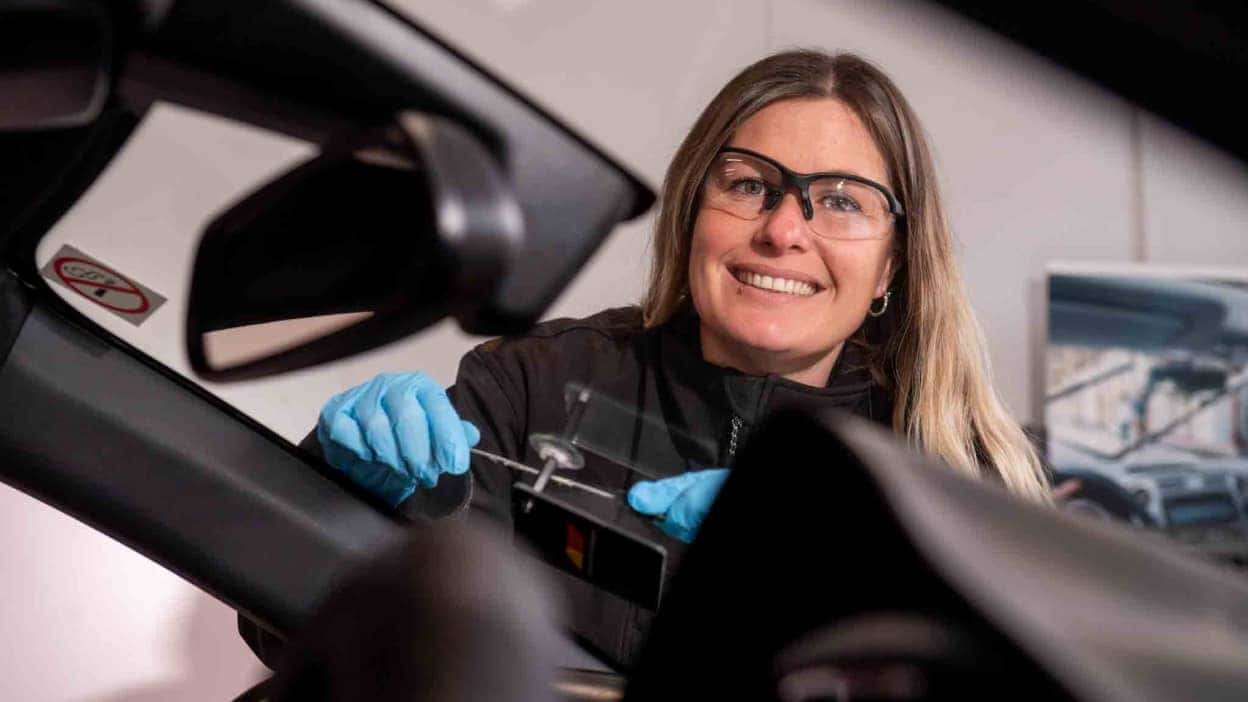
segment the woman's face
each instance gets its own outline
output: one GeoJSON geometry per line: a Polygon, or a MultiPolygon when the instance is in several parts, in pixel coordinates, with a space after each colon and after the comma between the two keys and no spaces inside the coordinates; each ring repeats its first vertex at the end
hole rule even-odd
{"type": "MultiPolygon", "coordinates": [[[[791,376],[805,368],[822,368],[822,378],[805,379],[812,384],[823,384],[844,341],[860,326],[873,299],[885,294],[892,266],[892,226],[881,238],[852,240],[822,238],[811,231],[795,192],[787,192],[774,208],[751,221],[701,203],[693,228],[689,269],[690,295],[701,319],[703,348],[708,360],[756,373],[774,372],[791,376]],[[774,288],[778,279],[797,281],[786,293],[757,286],[766,275],[774,288]]],[[[759,153],[798,173],[839,171],[867,178],[892,189],[883,158],[859,118],[840,101],[824,98],[803,98],[775,102],[755,114],[738,129],[727,145],[759,153]]]]}

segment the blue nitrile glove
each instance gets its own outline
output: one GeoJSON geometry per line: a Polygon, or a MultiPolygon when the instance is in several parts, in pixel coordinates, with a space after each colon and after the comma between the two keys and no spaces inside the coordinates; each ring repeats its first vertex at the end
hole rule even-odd
{"type": "Polygon", "coordinates": [[[717,468],[690,472],[656,481],[642,481],[633,485],[628,492],[628,504],[636,511],[642,514],[659,517],[658,526],[671,537],[687,543],[692,541],[728,475],[728,469],[717,468]]]}
{"type": "Polygon", "coordinates": [[[469,468],[469,449],[480,441],[480,433],[474,425],[460,419],[442,387],[423,373],[386,373],[333,397],[322,408],[317,427],[317,437],[329,464],[342,471],[354,482],[395,507],[413,493],[417,487],[434,487],[441,473],[464,474],[469,468]]]}

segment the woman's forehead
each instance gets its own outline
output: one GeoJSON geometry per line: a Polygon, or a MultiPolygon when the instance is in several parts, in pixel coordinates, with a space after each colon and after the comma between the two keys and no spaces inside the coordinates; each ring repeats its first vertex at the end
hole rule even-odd
{"type": "Polygon", "coordinates": [[[830,98],[796,98],[772,103],[753,115],[737,129],[727,146],[752,150],[765,155],[794,171],[805,173],[828,171],[840,171],[852,173],[883,183],[888,183],[887,170],[883,159],[870,134],[856,114],[841,101],[830,98]]]}

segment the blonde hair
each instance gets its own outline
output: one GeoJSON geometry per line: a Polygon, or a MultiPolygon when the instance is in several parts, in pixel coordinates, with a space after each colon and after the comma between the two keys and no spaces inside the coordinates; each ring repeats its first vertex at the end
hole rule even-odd
{"type": "Polygon", "coordinates": [[[850,341],[865,348],[871,373],[894,395],[893,429],[917,446],[944,459],[952,468],[971,475],[995,474],[1011,492],[1041,502],[1050,501],[1047,479],[1035,451],[992,387],[984,339],[965,294],[954,255],[953,239],[939,198],[934,164],[917,118],[893,82],[877,68],[854,54],[798,50],[772,55],[746,68],[724,87],[702,113],[672,159],[663,184],[660,209],[655,229],[649,287],[642,304],[646,327],[668,321],[687,297],[691,234],[705,174],[715,156],[739,126],[765,106],[784,99],[819,97],[838,99],[855,112],[872,135],[888,167],[890,179],[906,213],[896,228],[892,296],[885,315],[869,319],[850,341]]]}

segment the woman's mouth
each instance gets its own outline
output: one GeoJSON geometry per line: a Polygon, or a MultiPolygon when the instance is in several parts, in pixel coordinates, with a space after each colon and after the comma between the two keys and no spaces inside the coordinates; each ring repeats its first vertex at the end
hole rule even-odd
{"type": "Polygon", "coordinates": [[[816,293],[818,289],[814,284],[807,282],[782,277],[766,275],[742,269],[735,269],[730,272],[736,280],[748,286],[773,292],[791,295],[798,297],[808,297],[816,293]]]}

